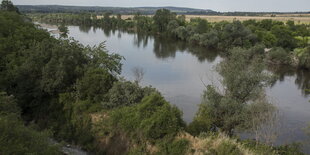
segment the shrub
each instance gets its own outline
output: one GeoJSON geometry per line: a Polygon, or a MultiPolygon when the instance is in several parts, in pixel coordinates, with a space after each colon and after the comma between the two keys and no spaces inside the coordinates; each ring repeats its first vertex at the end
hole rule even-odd
{"type": "Polygon", "coordinates": [[[178,139],[180,140],[175,140],[172,142],[168,140],[169,141],[165,141],[160,144],[160,151],[156,154],[163,155],[161,154],[168,155],[183,155],[187,153],[189,149],[189,145],[191,143],[186,139],[178,139]]]}
{"type": "Polygon", "coordinates": [[[169,136],[174,136],[184,127],[184,123],[181,117],[181,113],[175,106],[171,106],[159,93],[154,93],[149,96],[144,97],[140,104],[134,106],[117,109],[111,114],[111,118],[112,124],[119,127],[130,135],[133,137],[131,138],[140,139],[138,138],[149,140],[154,142],[159,139],[169,136]]]}
{"type": "Polygon", "coordinates": [[[310,47],[306,47],[308,48],[300,49],[295,49],[294,53],[295,55],[298,59],[298,66],[304,68],[310,69],[310,47]]]}
{"type": "Polygon", "coordinates": [[[17,106],[15,99],[11,96],[7,96],[6,93],[0,93],[0,154],[60,154],[58,146],[52,144],[49,138],[50,133],[46,131],[42,132],[39,132],[31,128],[24,125],[21,119],[19,109],[17,106]]]}
{"type": "Polygon", "coordinates": [[[140,102],[143,98],[144,97],[149,95],[153,92],[156,92],[156,89],[149,87],[141,88],[137,83],[133,83],[128,81],[122,81],[114,83],[113,87],[109,90],[108,95],[108,101],[103,103],[104,108],[114,108],[124,106],[128,106],[136,104],[140,102]]]}
{"type": "Polygon", "coordinates": [[[274,48],[270,50],[268,54],[268,59],[272,62],[278,64],[289,64],[290,62],[290,56],[289,54],[285,49],[281,48],[274,48]]]}

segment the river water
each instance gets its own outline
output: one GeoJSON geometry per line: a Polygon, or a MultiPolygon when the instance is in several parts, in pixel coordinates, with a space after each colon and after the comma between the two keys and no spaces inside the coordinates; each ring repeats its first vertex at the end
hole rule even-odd
{"type": "MultiPolygon", "coordinates": [[[[92,27],[73,26],[69,26],[69,35],[83,44],[92,46],[97,45],[102,42],[106,42],[106,47],[110,52],[117,53],[124,56],[122,74],[127,80],[134,80],[132,69],[136,67],[143,68],[145,74],[141,84],[145,86],[150,85],[158,89],[169,102],[180,108],[183,112],[183,117],[186,122],[190,122],[193,118],[201,101],[201,96],[206,85],[211,84],[219,86],[221,78],[215,70],[215,66],[223,59],[218,54],[219,52],[213,51],[200,47],[191,46],[182,41],[170,40],[165,38],[143,35],[116,30],[100,29],[92,27]]],[[[277,140],[277,144],[285,144],[293,142],[301,142],[306,145],[303,146],[305,152],[310,153],[309,145],[305,143],[310,142],[310,137],[307,137],[303,129],[310,123],[310,94],[305,91],[310,88],[310,71],[290,69],[292,68],[285,66],[284,67],[275,69],[269,68],[268,70],[279,76],[276,83],[266,90],[268,96],[275,104],[279,108],[281,117],[281,127],[277,140]]]]}

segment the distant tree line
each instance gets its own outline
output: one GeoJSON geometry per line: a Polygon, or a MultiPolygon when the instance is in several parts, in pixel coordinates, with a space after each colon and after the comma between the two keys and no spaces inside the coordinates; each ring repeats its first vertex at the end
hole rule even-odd
{"type": "Polygon", "coordinates": [[[83,24],[93,26],[123,29],[128,30],[134,30],[141,33],[158,34],[164,35],[186,41],[192,44],[196,44],[208,48],[224,51],[233,47],[249,48],[257,44],[263,44],[268,50],[265,55],[266,59],[271,63],[276,64],[287,64],[303,68],[308,68],[310,39],[310,24],[297,24],[292,21],[283,22],[266,19],[259,21],[253,20],[249,20],[242,22],[236,20],[231,23],[225,21],[212,23],[200,18],[192,18],[188,23],[184,15],[178,15],[166,9],[159,9],[154,16],[145,16],[138,13],[131,19],[122,19],[121,15],[119,14],[115,16],[110,13],[104,13],[103,15],[99,15],[90,13],[74,14],[32,14],[32,18],[39,21],[53,23],[61,23],[82,25],[83,24]]]}

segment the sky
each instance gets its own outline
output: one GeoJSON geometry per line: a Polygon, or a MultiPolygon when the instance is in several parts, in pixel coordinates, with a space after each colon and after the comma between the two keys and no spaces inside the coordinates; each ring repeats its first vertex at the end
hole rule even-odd
{"type": "Polygon", "coordinates": [[[159,6],[167,6],[186,7],[204,9],[210,9],[215,11],[219,11],[223,12],[232,11],[267,12],[273,12],[271,11],[280,12],[285,12],[306,11],[310,11],[310,0],[11,0],[16,5],[63,5],[86,6],[103,6],[126,7],[159,6]]]}

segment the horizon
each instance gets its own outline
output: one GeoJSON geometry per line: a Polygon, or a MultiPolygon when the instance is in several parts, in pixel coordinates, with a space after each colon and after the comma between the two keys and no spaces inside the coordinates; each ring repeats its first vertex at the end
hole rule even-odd
{"type": "Polygon", "coordinates": [[[198,9],[209,10],[220,12],[309,12],[310,1],[306,0],[297,0],[293,2],[292,1],[272,0],[273,1],[263,0],[259,1],[259,2],[252,0],[252,2],[245,0],[237,0],[233,2],[226,0],[214,1],[216,0],[194,0],[190,2],[183,0],[174,0],[166,1],[162,0],[154,1],[136,0],[134,1],[130,0],[124,1],[126,0],[111,1],[113,0],[95,0],[87,2],[80,0],[54,0],[51,2],[48,0],[10,0],[16,5],[53,5],[68,6],[72,6],[106,7],[119,7],[124,8],[147,7],[177,7],[198,9]]]}
{"type": "Polygon", "coordinates": [[[35,5],[29,4],[23,5],[25,4],[16,4],[16,6],[57,6],[74,7],[92,7],[101,8],[99,7],[105,8],[103,7],[112,8],[181,8],[190,9],[203,10],[207,11],[207,10],[224,13],[225,12],[244,12],[261,13],[292,13],[299,12],[306,13],[310,13],[310,8],[309,10],[301,11],[219,11],[211,9],[195,8],[191,7],[173,6],[133,6],[125,7],[127,6],[122,7],[118,6],[105,6],[85,5],[70,5],[52,4],[41,4],[35,5]]]}

